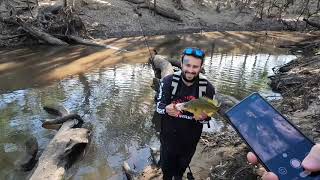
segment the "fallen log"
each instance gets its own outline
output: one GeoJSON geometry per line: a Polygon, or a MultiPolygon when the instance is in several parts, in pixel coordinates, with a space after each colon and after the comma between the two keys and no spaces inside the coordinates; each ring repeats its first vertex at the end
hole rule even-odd
{"type": "Polygon", "coordinates": [[[72,129],[79,122],[76,120],[70,120],[65,122],[51,141],[44,151],[39,159],[38,165],[31,177],[30,180],[41,180],[46,179],[55,180],[59,180],[63,179],[66,169],[70,167],[74,162],[76,158],[80,155],[79,152],[83,152],[85,147],[89,142],[89,129],[79,128],[72,129]]]}
{"type": "Polygon", "coordinates": [[[156,78],[161,79],[166,76],[174,73],[173,68],[173,67],[169,61],[163,56],[157,55],[154,56],[154,57],[150,59],[150,61],[152,65],[156,75],[156,78]]]}
{"type": "Polygon", "coordinates": [[[16,21],[23,29],[24,31],[28,33],[32,36],[51,45],[59,45],[59,46],[63,45],[67,45],[69,44],[61,40],[56,38],[49,34],[37,28],[32,26],[33,25],[28,24],[21,19],[19,18],[17,18],[16,21]]]}
{"type": "Polygon", "coordinates": [[[304,21],[309,25],[313,27],[317,27],[315,28],[320,29],[320,24],[316,23],[304,18],[303,21],[304,21]]]}
{"type": "Polygon", "coordinates": [[[155,7],[153,3],[147,3],[149,4],[143,3],[145,4],[140,4],[136,7],[141,8],[146,8],[154,11],[158,14],[164,17],[168,18],[181,22],[182,20],[180,16],[173,11],[173,10],[162,7],[158,5],[155,7]]]}
{"type": "Polygon", "coordinates": [[[92,46],[101,47],[105,48],[112,49],[124,52],[128,52],[128,50],[112,46],[103,44],[98,42],[86,39],[84,39],[80,37],[69,35],[63,35],[55,34],[54,36],[65,41],[66,42],[70,44],[80,44],[88,46],[92,46]]]}
{"type": "Polygon", "coordinates": [[[19,35],[15,35],[2,37],[1,36],[0,40],[7,40],[11,39],[20,38],[24,36],[26,36],[26,34],[17,34],[19,35]]]}
{"type": "Polygon", "coordinates": [[[124,0],[135,4],[141,4],[145,2],[144,0],[124,0]]]}
{"type": "Polygon", "coordinates": [[[53,129],[57,130],[61,127],[63,123],[71,119],[75,119],[78,120],[77,127],[81,127],[81,126],[83,123],[83,119],[77,114],[70,114],[60,117],[57,118],[52,120],[50,119],[44,121],[42,125],[43,128],[49,129],[53,129]]]}
{"type": "Polygon", "coordinates": [[[40,157],[36,168],[30,178],[30,180],[43,180],[41,179],[59,180],[63,179],[66,171],[83,153],[86,146],[89,142],[90,130],[85,128],[74,128],[82,125],[83,121],[79,115],[75,114],[65,114],[69,112],[62,106],[58,105],[56,106],[45,106],[45,110],[51,114],[59,116],[55,121],[50,122],[44,122],[43,126],[47,123],[51,125],[58,124],[62,123],[61,128],[59,128],[57,133],[47,146],[44,151],[40,157]]]}

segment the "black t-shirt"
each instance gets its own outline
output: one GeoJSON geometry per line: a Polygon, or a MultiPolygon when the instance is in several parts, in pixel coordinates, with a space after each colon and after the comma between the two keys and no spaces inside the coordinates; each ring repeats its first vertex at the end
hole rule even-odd
{"type": "MultiPolygon", "coordinates": [[[[166,106],[172,103],[180,103],[187,102],[193,99],[197,99],[199,95],[199,86],[198,79],[190,86],[185,85],[182,81],[182,77],[180,78],[175,96],[171,100],[172,89],[171,84],[173,75],[168,75],[162,79],[158,98],[157,107],[157,113],[162,114],[161,123],[161,138],[165,140],[164,144],[165,143],[169,143],[174,146],[182,150],[191,149],[195,148],[198,141],[201,135],[203,125],[199,122],[194,119],[192,113],[188,112],[184,112],[177,117],[173,117],[168,115],[165,111],[166,106]]],[[[205,96],[212,99],[215,93],[215,89],[210,82],[207,83],[206,91],[205,96]]]]}

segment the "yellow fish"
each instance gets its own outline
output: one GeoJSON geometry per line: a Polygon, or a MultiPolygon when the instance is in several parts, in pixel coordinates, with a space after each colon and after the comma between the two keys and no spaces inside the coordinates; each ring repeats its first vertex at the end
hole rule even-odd
{"type": "Polygon", "coordinates": [[[176,106],[178,110],[184,110],[193,113],[195,118],[199,117],[199,118],[201,117],[203,113],[210,117],[211,117],[219,110],[220,104],[216,99],[210,99],[206,97],[200,97],[199,99],[195,99],[187,102],[185,103],[177,104],[176,106]]]}

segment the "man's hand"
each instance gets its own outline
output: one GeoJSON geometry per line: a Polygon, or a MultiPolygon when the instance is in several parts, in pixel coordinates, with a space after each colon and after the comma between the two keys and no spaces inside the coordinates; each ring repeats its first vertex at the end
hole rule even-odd
{"type": "Polygon", "coordinates": [[[175,104],[174,104],[170,103],[172,104],[167,105],[165,109],[166,109],[167,114],[171,116],[176,117],[181,113],[180,111],[176,109],[175,104]]]}
{"type": "Polygon", "coordinates": [[[194,116],[195,120],[199,121],[204,120],[209,117],[204,113],[203,113],[199,116],[194,116]]]}
{"type": "MultiPolygon", "coordinates": [[[[314,172],[320,171],[320,144],[315,144],[317,145],[314,145],[309,153],[302,162],[302,164],[303,168],[309,171],[314,172]]],[[[263,174],[262,179],[265,180],[278,180],[278,176],[271,172],[267,172],[264,170],[265,171],[263,174]]],[[[251,152],[250,151],[247,155],[247,159],[250,163],[254,164],[258,164],[258,160],[256,156],[251,152]]]]}
{"type": "MultiPolygon", "coordinates": [[[[272,172],[268,172],[264,169],[259,169],[262,173],[260,174],[264,174],[262,176],[262,180],[279,180],[278,176],[272,172]]],[[[250,163],[256,165],[258,164],[258,160],[254,153],[250,152],[247,155],[247,159],[249,162],[250,163]]]]}

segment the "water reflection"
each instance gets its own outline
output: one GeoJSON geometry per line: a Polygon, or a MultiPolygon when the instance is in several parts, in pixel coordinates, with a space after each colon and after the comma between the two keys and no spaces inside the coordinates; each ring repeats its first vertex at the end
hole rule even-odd
{"type": "Polygon", "coordinates": [[[213,54],[212,59],[207,59],[205,66],[206,74],[208,78],[216,87],[218,91],[222,93],[231,95],[240,99],[248,95],[252,92],[257,91],[261,91],[267,94],[272,93],[268,85],[268,79],[267,77],[273,73],[272,68],[280,65],[290,61],[296,57],[292,55],[282,55],[260,54],[230,54],[213,54]]]}

